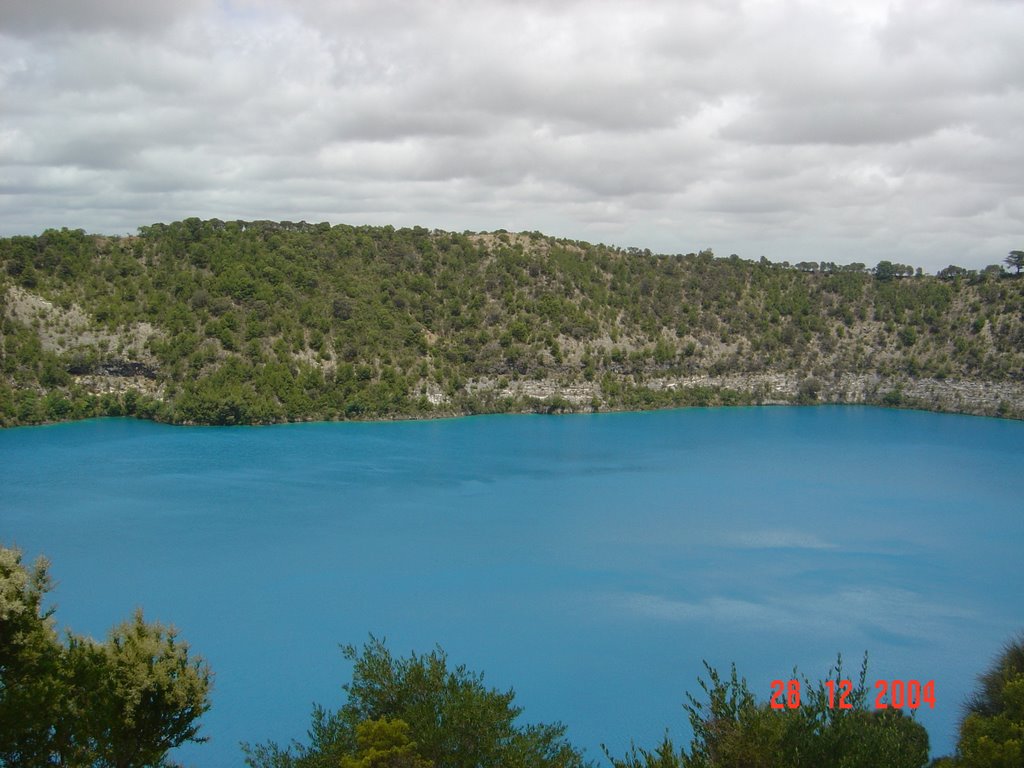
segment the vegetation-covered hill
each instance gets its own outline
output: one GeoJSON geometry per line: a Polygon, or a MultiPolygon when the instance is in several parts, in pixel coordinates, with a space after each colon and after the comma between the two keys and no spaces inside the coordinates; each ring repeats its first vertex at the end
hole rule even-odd
{"type": "Polygon", "coordinates": [[[257,423],[302,419],[381,418],[525,410],[553,411],[768,402],[867,402],[1024,417],[1024,281],[994,265],[979,273],[951,267],[932,277],[883,260],[875,266],[802,263],[794,266],[699,254],[667,255],[557,239],[534,233],[458,234],[429,230],[190,219],[142,228],[136,237],[105,237],[68,229],[0,240],[0,425],[27,424],[100,415],[134,415],[181,423],[257,423]]]}

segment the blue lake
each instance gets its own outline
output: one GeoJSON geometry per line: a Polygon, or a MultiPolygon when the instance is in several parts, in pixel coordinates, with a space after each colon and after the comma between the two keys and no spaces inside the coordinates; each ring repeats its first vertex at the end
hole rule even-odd
{"type": "Polygon", "coordinates": [[[690,736],[681,704],[708,662],[725,670],[733,660],[755,691],[768,698],[771,680],[798,671],[819,680],[841,651],[851,674],[869,651],[868,679],[936,680],[937,707],[918,713],[931,735],[933,754],[951,752],[962,701],[1001,645],[1024,627],[1023,422],[854,407],[704,409],[562,417],[500,416],[424,422],[309,424],[251,428],[177,428],[123,419],[0,431],[0,541],[52,559],[58,624],[98,637],[141,605],[149,618],[173,623],[215,670],[214,706],[202,721],[210,742],[180,749],[176,759],[202,766],[240,765],[238,742],[304,738],[312,702],[338,706],[349,671],[336,646],[382,636],[397,654],[441,647],[497,688],[514,687],[526,721],[564,721],[572,739],[602,764],[601,742],[620,755],[631,740],[652,746],[667,729],[681,742],[690,736]]]}

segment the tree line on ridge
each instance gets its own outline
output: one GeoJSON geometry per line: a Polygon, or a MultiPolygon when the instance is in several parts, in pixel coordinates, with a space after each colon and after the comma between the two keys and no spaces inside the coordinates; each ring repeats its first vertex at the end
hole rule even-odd
{"type": "MultiPolygon", "coordinates": [[[[416,417],[492,412],[626,409],[757,403],[782,397],[805,403],[850,400],[848,377],[874,381],[859,401],[935,408],[902,384],[921,380],[1018,384],[1024,379],[1024,282],[997,264],[978,271],[951,265],[934,276],[884,259],[874,265],[716,258],[710,250],[674,256],[559,239],[536,233],[451,233],[428,229],[189,219],[141,228],[137,236],[107,237],[66,229],[0,239],[0,425],[30,424],[106,415],[128,415],[176,423],[226,424],[310,420],[416,417]],[[783,395],[770,391],[772,376],[799,382],[783,395]]],[[[1022,398],[1010,394],[987,404],[969,396],[949,409],[1024,417],[1022,398]]],[[[1015,250],[1005,262],[1020,271],[1015,250]]]]}

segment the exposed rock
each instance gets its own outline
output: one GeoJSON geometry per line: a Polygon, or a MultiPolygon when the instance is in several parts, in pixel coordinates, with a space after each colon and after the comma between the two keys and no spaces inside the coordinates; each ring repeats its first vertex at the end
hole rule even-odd
{"type": "MultiPolygon", "coordinates": [[[[135,323],[112,331],[101,328],[76,304],[62,307],[36,294],[17,286],[11,286],[7,291],[4,302],[7,317],[17,323],[34,329],[44,350],[60,354],[80,352],[85,356],[103,357],[107,350],[121,350],[121,354],[150,370],[156,366],[156,361],[146,347],[151,338],[163,335],[148,322],[135,323]]],[[[113,375],[137,375],[133,373],[113,375]]]]}
{"type": "MultiPolygon", "coordinates": [[[[937,379],[892,378],[873,375],[845,373],[832,380],[818,380],[817,395],[811,402],[842,404],[883,404],[980,415],[1024,417],[1024,383],[937,379]]],[[[800,401],[801,385],[807,378],[795,373],[750,373],[740,374],[653,378],[646,380],[643,386],[654,391],[701,388],[749,393],[758,404],[790,404],[800,401]]],[[[471,381],[465,389],[473,393],[491,392],[500,397],[541,400],[563,399],[577,409],[583,409],[602,399],[601,386],[595,382],[566,384],[551,380],[521,380],[504,384],[490,378],[471,381]]],[[[448,400],[436,392],[430,401],[435,404],[445,404],[448,400]]]]}

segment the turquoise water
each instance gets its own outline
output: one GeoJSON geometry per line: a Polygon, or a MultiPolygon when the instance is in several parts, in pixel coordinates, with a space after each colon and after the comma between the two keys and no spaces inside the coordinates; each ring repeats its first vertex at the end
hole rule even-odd
{"type": "Polygon", "coordinates": [[[349,672],[336,646],[382,635],[398,654],[444,646],[452,660],[484,672],[487,683],[515,689],[528,721],[565,721],[571,738],[602,764],[601,742],[621,755],[632,738],[652,746],[667,728],[680,740],[689,737],[682,703],[707,661],[724,669],[731,661],[765,699],[772,679],[787,678],[794,665],[814,680],[824,675],[840,650],[854,672],[865,649],[870,653],[869,679],[936,680],[937,708],[920,712],[937,755],[952,750],[961,702],[1001,644],[1024,627],[1024,505],[1021,501],[1024,424],[1000,420],[852,407],[704,409],[582,416],[499,416],[428,422],[313,424],[252,428],[176,428],[124,419],[0,431],[0,541],[52,558],[58,623],[98,637],[141,604],[150,618],[174,623],[216,671],[214,707],[204,720],[208,743],[180,749],[178,759],[204,767],[242,764],[237,742],[304,737],[313,701],[336,707],[349,672]]]}

